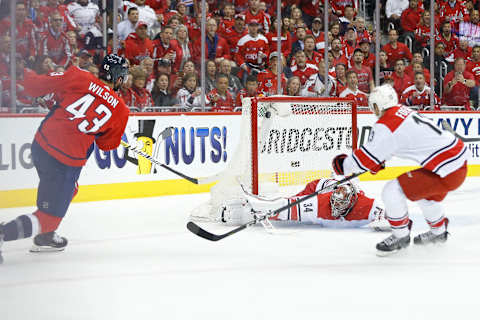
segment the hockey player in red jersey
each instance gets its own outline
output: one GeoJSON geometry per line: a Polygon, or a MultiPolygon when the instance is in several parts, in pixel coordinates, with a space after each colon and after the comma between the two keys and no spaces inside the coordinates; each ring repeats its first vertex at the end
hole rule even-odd
{"type": "MultiPolygon", "coordinates": [[[[354,228],[369,225],[376,230],[390,230],[389,225],[385,218],[385,212],[380,204],[375,199],[367,197],[354,183],[349,182],[334,189],[327,189],[316,196],[302,202],[298,205],[272,216],[270,221],[296,221],[302,223],[314,224],[330,228],[354,228]]],[[[269,200],[251,195],[245,195],[245,199],[233,199],[225,202],[219,209],[219,220],[230,225],[244,224],[254,219],[252,214],[259,215],[267,213],[298,200],[305,196],[325,188],[337,181],[332,179],[319,179],[308,183],[302,191],[293,196],[269,200]]]]}
{"type": "Polygon", "coordinates": [[[32,252],[64,250],[68,240],[57,235],[55,231],[65,215],[71,201],[77,191],[77,181],[81,171],[94,147],[94,143],[102,150],[111,150],[118,147],[128,119],[129,110],[115,92],[127,74],[128,70],[127,60],[112,53],[105,57],[102,63],[98,79],[89,72],[73,66],[64,73],[59,72],[46,75],[38,75],[32,72],[25,72],[25,91],[32,96],[42,96],[54,92],[59,98],[56,105],[45,118],[38,129],[31,147],[32,160],[40,178],[37,199],[37,209],[34,213],[22,215],[5,224],[0,224],[0,243],[34,236],[34,245],[31,250],[32,252]]]}
{"type": "Polygon", "coordinates": [[[385,162],[394,156],[400,158],[410,159],[418,163],[421,168],[404,173],[384,186],[382,196],[386,211],[387,218],[392,228],[392,235],[376,245],[379,255],[386,255],[410,246],[410,231],[412,222],[409,218],[407,203],[407,199],[418,204],[430,228],[428,232],[422,233],[414,237],[414,244],[423,244],[441,242],[445,242],[449,235],[447,231],[448,221],[441,203],[448,193],[458,188],[464,182],[467,172],[467,149],[462,141],[449,132],[441,129],[431,120],[404,106],[398,104],[398,98],[393,88],[389,85],[383,85],[374,89],[369,98],[369,106],[372,112],[378,117],[378,121],[374,124],[367,142],[361,147],[348,156],[344,154],[336,156],[333,161],[335,173],[345,175],[367,171],[375,173],[383,168],[385,162]]]}

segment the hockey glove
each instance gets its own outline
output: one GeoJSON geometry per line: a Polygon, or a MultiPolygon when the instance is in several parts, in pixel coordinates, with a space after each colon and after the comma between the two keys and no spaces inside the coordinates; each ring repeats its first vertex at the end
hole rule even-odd
{"type": "Polygon", "coordinates": [[[332,162],[332,166],[334,171],[337,175],[344,175],[344,170],[343,165],[344,161],[347,156],[346,154],[342,154],[335,156],[332,162]]]}

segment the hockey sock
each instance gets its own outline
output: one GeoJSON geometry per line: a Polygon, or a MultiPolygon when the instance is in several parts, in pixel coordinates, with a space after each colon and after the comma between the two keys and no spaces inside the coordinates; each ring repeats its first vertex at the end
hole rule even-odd
{"type": "Polygon", "coordinates": [[[57,229],[62,219],[62,218],[54,216],[50,214],[37,210],[34,214],[34,216],[39,219],[38,220],[40,227],[40,232],[43,233],[54,231],[57,229]]]}
{"type": "Polygon", "coordinates": [[[398,181],[399,180],[392,180],[386,184],[382,192],[382,198],[386,207],[386,217],[390,224],[392,228],[392,233],[398,238],[404,237],[408,235],[410,231],[408,227],[409,221],[408,209],[407,204],[407,199],[398,181]]]}
{"type": "Polygon", "coordinates": [[[422,211],[425,218],[431,229],[432,233],[437,235],[442,233],[446,231],[445,220],[444,212],[443,207],[440,202],[435,201],[431,200],[419,200],[417,202],[422,211]]]}
{"type": "Polygon", "coordinates": [[[39,222],[36,216],[32,215],[21,215],[14,220],[4,225],[4,241],[11,241],[19,239],[27,238],[39,234],[39,222]]]}

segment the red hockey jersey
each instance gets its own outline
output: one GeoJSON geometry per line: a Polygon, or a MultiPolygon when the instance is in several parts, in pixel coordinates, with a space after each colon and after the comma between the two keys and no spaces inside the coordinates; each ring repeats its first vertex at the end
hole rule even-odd
{"type": "Polygon", "coordinates": [[[118,147],[128,119],[129,110],[115,92],[92,74],[76,67],[71,67],[64,73],[52,73],[48,75],[39,75],[30,71],[25,72],[25,91],[32,96],[41,96],[54,92],[58,98],[57,104],[43,121],[36,133],[35,140],[42,148],[59,161],[70,166],[81,166],[85,164],[95,142],[101,150],[111,150],[118,147]]]}

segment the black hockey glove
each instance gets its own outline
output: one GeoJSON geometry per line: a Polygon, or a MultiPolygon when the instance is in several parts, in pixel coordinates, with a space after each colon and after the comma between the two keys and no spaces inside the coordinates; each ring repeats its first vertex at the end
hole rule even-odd
{"type": "Polygon", "coordinates": [[[332,165],[334,172],[338,175],[344,175],[344,170],[343,165],[344,161],[347,156],[346,154],[341,154],[336,156],[335,156],[333,160],[332,161],[332,165]]]}

